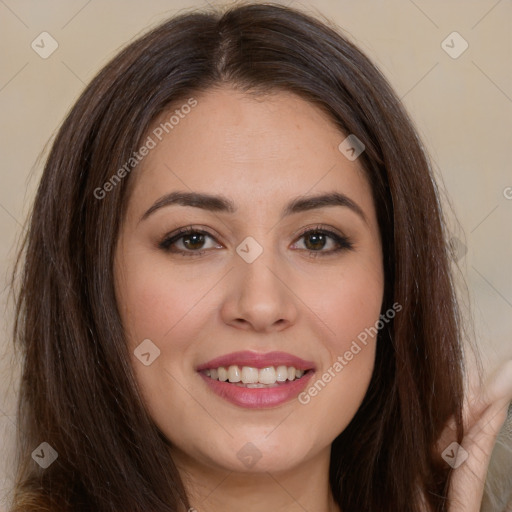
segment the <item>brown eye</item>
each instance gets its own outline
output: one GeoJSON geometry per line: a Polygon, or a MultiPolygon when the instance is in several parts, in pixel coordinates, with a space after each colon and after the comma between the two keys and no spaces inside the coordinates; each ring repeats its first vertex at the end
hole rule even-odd
{"type": "Polygon", "coordinates": [[[177,232],[166,237],[159,243],[159,247],[163,250],[170,252],[193,256],[203,254],[207,249],[220,246],[214,244],[210,247],[204,247],[208,240],[208,239],[215,240],[212,235],[205,231],[191,228],[184,228],[177,232]]]}
{"type": "Polygon", "coordinates": [[[351,249],[353,245],[347,237],[341,236],[331,231],[323,229],[315,228],[304,232],[299,239],[304,239],[304,249],[312,253],[327,254],[331,254],[343,250],[351,249]],[[327,246],[327,250],[323,250],[326,248],[327,246]]]}
{"type": "Polygon", "coordinates": [[[306,248],[309,250],[320,250],[324,248],[326,244],[328,236],[323,233],[316,232],[312,232],[304,236],[306,248]]]}
{"type": "Polygon", "coordinates": [[[202,248],[202,246],[204,243],[205,235],[201,233],[194,233],[192,234],[185,235],[181,237],[184,246],[188,249],[194,250],[202,248]]]}
{"type": "MultiPolygon", "coordinates": [[[[196,256],[204,254],[208,249],[217,248],[223,248],[220,244],[211,243],[210,247],[205,247],[209,239],[215,241],[214,236],[205,231],[188,227],[180,230],[164,238],[158,245],[162,250],[173,253],[177,253],[186,256],[196,256]]],[[[329,255],[344,250],[352,249],[353,245],[347,237],[341,236],[331,231],[324,229],[315,228],[304,232],[298,240],[304,239],[304,247],[299,249],[308,251],[312,255],[329,255]]]]}

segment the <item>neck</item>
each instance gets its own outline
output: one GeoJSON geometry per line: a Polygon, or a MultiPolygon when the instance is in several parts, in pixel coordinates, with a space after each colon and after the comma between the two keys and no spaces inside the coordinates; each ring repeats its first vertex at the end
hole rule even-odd
{"type": "Polygon", "coordinates": [[[288,512],[340,512],[340,509],[333,499],[329,483],[329,468],[330,446],[315,457],[300,465],[285,471],[246,472],[242,473],[202,464],[173,447],[171,451],[186,488],[191,507],[190,512],[230,512],[261,512],[262,510],[288,512]]]}

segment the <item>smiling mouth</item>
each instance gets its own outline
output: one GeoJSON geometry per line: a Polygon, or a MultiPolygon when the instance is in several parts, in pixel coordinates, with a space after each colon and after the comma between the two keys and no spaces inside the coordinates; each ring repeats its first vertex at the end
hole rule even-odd
{"type": "Polygon", "coordinates": [[[216,368],[204,369],[199,372],[215,381],[224,382],[239,387],[256,389],[261,388],[269,388],[278,387],[302,378],[307,374],[313,370],[310,369],[306,370],[298,369],[292,366],[287,366],[283,365],[258,368],[247,366],[230,365],[228,368],[223,366],[216,368]]]}

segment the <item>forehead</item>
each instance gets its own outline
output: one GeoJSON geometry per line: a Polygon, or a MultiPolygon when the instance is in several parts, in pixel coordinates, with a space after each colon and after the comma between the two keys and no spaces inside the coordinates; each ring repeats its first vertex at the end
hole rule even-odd
{"type": "Polygon", "coordinates": [[[242,205],[247,202],[270,205],[286,198],[315,192],[336,190],[350,195],[364,207],[371,208],[371,191],[364,172],[358,161],[350,161],[339,151],[338,146],[346,137],[325,112],[291,92],[275,92],[257,97],[226,87],[222,87],[193,96],[195,104],[188,101],[176,102],[156,120],[146,135],[155,143],[132,176],[134,199],[144,197],[156,198],[164,193],[178,189],[224,194],[242,205]]]}

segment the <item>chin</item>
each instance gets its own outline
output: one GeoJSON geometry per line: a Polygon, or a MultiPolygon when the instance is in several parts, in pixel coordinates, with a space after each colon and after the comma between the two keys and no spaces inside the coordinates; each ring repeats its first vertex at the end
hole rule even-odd
{"type": "Polygon", "coordinates": [[[242,436],[232,439],[229,444],[225,443],[216,443],[216,448],[213,452],[210,447],[205,447],[190,455],[196,460],[205,459],[208,465],[227,471],[239,473],[250,473],[283,472],[290,470],[302,463],[308,456],[308,447],[297,446],[297,443],[287,443],[277,436],[272,441],[265,439],[265,435],[261,435],[259,442],[250,436],[242,436]]]}

